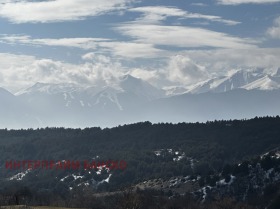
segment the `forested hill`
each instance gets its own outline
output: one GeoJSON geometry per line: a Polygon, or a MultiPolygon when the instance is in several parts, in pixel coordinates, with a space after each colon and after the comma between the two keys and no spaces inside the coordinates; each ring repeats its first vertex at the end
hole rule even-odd
{"type": "Polygon", "coordinates": [[[215,162],[238,161],[245,157],[249,157],[260,154],[280,146],[280,117],[265,117],[246,120],[218,121],[203,123],[187,123],[171,124],[167,123],[153,124],[149,122],[144,122],[107,129],[96,128],[76,129],[54,128],[19,130],[0,130],[0,138],[1,162],[10,159],[48,159],[50,156],[53,159],[81,159],[88,156],[98,155],[105,158],[122,157],[130,159],[134,156],[140,156],[135,153],[147,153],[162,149],[179,149],[184,152],[187,156],[191,156],[197,159],[207,159],[207,161],[215,162]]]}
{"type": "Polygon", "coordinates": [[[258,156],[269,151],[277,149],[280,145],[280,117],[266,117],[247,120],[217,121],[204,123],[154,124],[144,122],[107,129],[95,128],[78,129],[50,128],[31,130],[0,130],[0,159],[1,165],[0,174],[1,180],[8,184],[12,181],[19,182],[33,189],[45,189],[62,188],[71,189],[78,185],[95,185],[98,190],[114,190],[124,186],[135,184],[148,179],[159,178],[169,178],[173,176],[206,175],[212,172],[220,172],[225,165],[236,163],[258,156]],[[39,160],[53,160],[57,161],[68,160],[94,160],[98,161],[115,160],[115,161],[124,160],[127,164],[126,169],[107,172],[88,174],[83,171],[42,171],[37,169],[32,171],[11,169],[6,169],[4,164],[8,161],[39,160]],[[81,178],[72,177],[67,181],[63,181],[70,175],[75,175],[81,178]]]}

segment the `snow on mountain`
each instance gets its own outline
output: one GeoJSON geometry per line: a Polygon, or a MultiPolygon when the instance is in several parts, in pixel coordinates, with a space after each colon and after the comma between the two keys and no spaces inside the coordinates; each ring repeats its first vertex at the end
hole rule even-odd
{"type": "MultiPolygon", "coordinates": [[[[86,107],[93,107],[102,103],[103,107],[111,103],[117,106],[119,110],[123,110],[122,103],[121,105],[118,96],[121,94],[131,94],[140,98],[144,101],[149,101],[160,98],[164,96],[164,91],[158,89],[147,82],[129,75],[126,75],[118,80],[116,83],[111,84],[111,86],[100,86],[94,85],[85,87],[70,83],[58,84],[41,83],[37,83],[31,87],[16,93],[16,95],[30,102],[37,102],[41,100],[45,103],[57,103],[57,105],[63,105],[65,107],[77,106],[86,107]]],[[[127,101],[121,101],[125,103],[127,101]]]]}
{"type": "Polygon", "coordinates": [[[280,68],[278,68],[273,70],[272,70],[271,74],[270,72],[271,75],[276,77],[280,77],[280,68]]]}
{"type": "Polygon", "coordinates": [[[258,70],[241,70],[233,72],[229,75],[211,79],[189,87],[179,87],[173,86],[162,89],[158,89],[147,82],[137,78],[127,75],[115,80],[110,86],[101,86],[94,84],[91,86],[81,86],[74,84],[59,84],[37,83],[33,86],[17,93],[16,96],[1,88],[0,89],[0,114],[3,119],[0,118],[0,127],[18,127],[42,127],[49,126],[82,127],[97,126],[110,127],[122,124],[132,123],[141,121],[164,122],[199,121],[203,121],[219,119],[236,119],[267,115],[279,115],[280,76],[279,69],[271,71],[258,70]],[[262,91],[264,90],[276,90],[274,91],[262,91]],[[27,121],[31,121],[28,125],[27,121]]]}
{"type": "Polygon", "coordinates": [[[97,94],[103,98],[107,95],[109,100],[116,104],[118,103],[115,98],[124,93],[128,94],[132,94],[146,101],[150,101],[168,96],[173,96],[187,93],[196,94],[209,92],[218,93],[225,92],[240,88],[251,90],[253,89],[266,90],[280,89],[280,84],[279,80],[280,76],[280,69],[276,69],[272,70],[268,69],[243,69],[241,70],[237,70],[226,76],[222,76],[206,80],[191,86],[173,86],[165,87],[162,89],[158,89],[147,82],[138,78],[128,75],[121,77],[114,82],[107,86],[100,86],[96,85],[88,86],[80,86],[72,83],[56,84],[51,84],[37,83],[31,87],[16,93],[17,96],[35,94],[56,95],[61,94],[66,102],[65,104],[68,108],[76,98],[82,95],[87,99],[80,99],[84,102],[78,102],[82,106],[90,106],[95,104],[100,98],[98,100],[97,94]],[[90,98],[95,98],[97,101],[84,101],[90,98]]]}
{"type": "Polygon", "coordinates": [[[51,126],[67,126],[71,127],[90,126],[114,123],[115,120],[121,120],[126,121],[135,116],[132,111],[153,100],[164,97],[164,91],[158,89],[147,82],[129,75],[127,75],[116,80],[108,86],[102,86],[94,84],[91,86],[82,86],[70,83],[55,84],[47,83],[38,83],[28,88],[17,93],[15,97],[32,111],[32,115],[36,115],[36,120],[40,122],[40,126],[47,126],[51,123],[51,126]],[[126,110],[126,114],[122,112],[126,110]]]}
{"type": "Polygon", "coordinates": [[[136,95],[144,97],[149,100],[152,100],[164,97],[164,91],[159,89],[158,89],[147,82],[140,79],[134,77],[130,75],[125,75],[120,81],[120,86],[124,91],[133,93],[136,95]]]}
{"type": "Polygon", "coordinates": [[[223,76],[205,81],[198,84],[192,87],[189,91],[189,93],[195,94],[199,93],[210,92],[214,92],[216,93],[229,91],[234,89],[241,88],[246,85],[259,79],[264,76],[262,73],[254,72],[252,71],[240,70],[228,76],[223,76]]]}
{"type": "Polygon", "coordinates": [[[269,90],[280,89],[280,77],[274,77],[267,75],[263,77],[242,87],[243,88],[249,90],[255,89],[264,90],[269,90]]]}
{"type": "Polygon", "coordinates": [[[188,93],[196,94],[208,92],[220,93],[236,89],[241,88],[249,90],[255,89],[264,90],[271,90],[280,88],[279,82],[280,74],[280,70],[272,71],[268,69],[251,69],[249,70],[239,70],[227,76],[223,76],[207,80],[199,83],[190,87],[188,93]]]}
{"type": "Polygon", "coordinates": [[[166,95],[169,96],[171,96],[183,94],[188,92],[188,89],[186,87],[176,86],[171,86],[167,87],[164,87],[163,90],[164,90],[166,95]]]}
{"type": "Polygon", "coordinates": [[[79,105],[80,106],[84,105],[83,100],[80,95],[85,88],[81,86],[71,83],[62,83],[58,84],[46,83],[41,83],[37,82],[36,84],[28,88],[18,92],[15,95],[21,99],[24,102],[32,105],[35,110],[41,107],[50,108],[53,106],[58,107],[56,106],[61,106],[66,107],[75,106],[79,105]]]}
{"type": "Polygon", "coordinates": [[[163,90],[158,89],[147,82],[129,75],[124,75],[126,76],[121,77],[118,81],[110,86],[105,86],[99,89],[99,93],[96,88],[92,89],[90,86],[86,91],[86,94],[91,101],[89,101],[92,107],[96,108],[103,111],[107,109],[107,115],[109,110],[113,115],[112,110],[122,111],[134,108],[139,105],[144,104],[153,100],[164,97],[165,95],[163,90]]]}
{"type": "MultiPolygon", "coordinates": [[[[73,93],[77,92],[86,94],[89,96],[94,96],[102,92],[109,91],[108,93],[113,93],[127,92],[132,93],[139,96],[147,98],[149,100],[157,99],[164,96],[164,91],[156,88],[147,82],[143,80],[134,77],[130,75],[125,75],[117,81],[109,86],[100,86],[94,85],[85,87],[70,83],[55,84],[49,83],[40,83],[38,82],[34,85],[28,88],[18,92],[15,94],[16,96],[39,93],[51,95],[63,93],[66,99],[67,95],[65,94],[73,93]]],[[[70,94],[70,97],[73,98],[74,97],[70,94]]]]}
{"type": "Polygon", "coordinates": [[[107,105],[110,104],[116,105],[119,110],[122,111],[123,109],[123,108],[119,101],[118,96],[119,92],[120,93],[124,91],[121,89],[117,89],[109,87],[104,87],[101,91],[92,97],[93,99],[93,103],[90,104],[93,106],[101,106],[102,109],[106,108],[107,105]]]}
{"type": "Polygon", "coordinates": [[[25,94],[43,93],[51,95],[53,94],[66,93],[77,91],[78,90],[83,88],[75,84],[69,83],[55,84],[47,83],[43,83],[37,82],[36,84],[28,88],[18,92],[15,95],[17,96],[25,94]]]}

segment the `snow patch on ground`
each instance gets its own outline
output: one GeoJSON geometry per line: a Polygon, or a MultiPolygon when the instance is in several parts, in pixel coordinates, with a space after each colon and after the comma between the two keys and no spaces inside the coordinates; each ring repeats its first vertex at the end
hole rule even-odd
{"type": "Polygon", "coordinates": [[[221,181],[216,182],[217,185],[231,185],[234,181],[236,177],[232,175],[230,175],[231,178],[229,182],[226,182],[225,179],[219,180],[221,181]]]}
{"type": "Polygon", "coordinates": [[[15,180],[19,181],[23,180],[23,179],[31,170],[32,169],[27,169],[29,170],[24,171],[14,175],[15,176],[10,177],[9,180],[15,180]]]}
{"type": "Polygon", "coordinates": [[[80,176],[73,174],[72,173],[72,177],[76,180],[80,178],[84,178],[84,176],[80,176]]]}

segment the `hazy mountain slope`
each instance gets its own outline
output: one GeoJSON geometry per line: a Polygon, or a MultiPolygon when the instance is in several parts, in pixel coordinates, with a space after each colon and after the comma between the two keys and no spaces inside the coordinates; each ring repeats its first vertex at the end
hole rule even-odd
{"type": "Polygon", "coordinates": [[[250,71],[240,70],[230,75],[213,79],[198,84],[186,93],[173,96],[179,92],[184,92],[187,88],[168,88],[166,89],[170,96],[166,97],[163,90],[159,89],[140,79],[128,75],[124,76],[117,80],[109,86],[104,86],[94,85],[89,87],[66,83],[58,84],[37,83],[31,87],[19,92],[14,96],[3,89],[1,91],[2,103],[0,108],[3,116],[0,120],[1,127],[7,127],[14,128],[13,124],[23,124],[32,127],[60,126],[71,127],[83,127],[94,126],[111,127],[123,124],[149,120],[155,122],[205,121],[219,119],[230,119],[251,118],[256,116],[275,115],[280,114],[280,92],[280,79],[278,71],[271,73],[260,70],[250,71]],[[26,120],[28,117],[33,119],[26,120]]]}
{"type": "Polygon", "coordinates": [[[142,111],[142,120],[149,120],[154,122],[167,121],[175,122],[186,121],[203,121],[219,119],[234,119],[251,118],[257,116],[276,115],[280,114],[280,90],[268,91],[253,90],[249,91],[243,89],[239,89],[223,93],[186,94],[164,99],[159,99],[148,104],[142,111]]]}
{"type": "Polygon", "coordinates": [[[32,109],[34,115],[38,117],[40,121],[40,126],[68,126],[72,127],[99,126],[112,126],[129,122],[134,122],[139,121],[134,116],[133,112],[142,105],[152,100],[164,97],[164,91],[160,90],[146,82],[128,75],[123,77],[111,86],[97,86],[85,87],[72,84],[51,84],[37,83],[33,86],[16,94],[20,101],[32,109]]]}
{"type": "MultiPolygon", "coordinates": [[[[95,95],[91,96],[88,91],[78,91],[63,93],[49,94],[38,92],[31,94],[27,94],[16,97],[9,95],[10,103],[6,98],[5,100],[9,106],[8,111],[2,106],[3,115],[11,111],[13,115],[23,115],[14,110],[20,110],[32,115],[38,120],[33,123],[28,123],[32,127],[58,126],[75,127],[81,127],[96,126],[109,127],[141,121],[164,122],[180,122],[184,121],[191,122],[221,119],[234,119],[251,118],[257,116],[276,115],[280,114],[280,90],[267,91],[239,89],[221,93],[186,94],[172,97],[157,99],[150,101],[145,97],[137,95],[132,92],[123,91],[107,87],[95,95]],[[22,104],[22,107],[28,107],[28,111],[22,108],[15,108],[18,104],[22,104]]],[[[11,127],[13,123],[9,123],[5,120],[1,119],[2,127],[11,127]]],[[[19,117],[17,121],[27,125],[27,120],[19,117]]],[[[12,117],[7,115],[8,118],[12,117]]]]}
{"type": "Polygon", "coordinates": [[[4,128],[8,127],[13,128],[24,128],[33,127],[37,122],[36,118],[32,115],[30,109],[18,100],[18,98],[6,90],[2,88],[0,88],[0,128],[4,128]]]}

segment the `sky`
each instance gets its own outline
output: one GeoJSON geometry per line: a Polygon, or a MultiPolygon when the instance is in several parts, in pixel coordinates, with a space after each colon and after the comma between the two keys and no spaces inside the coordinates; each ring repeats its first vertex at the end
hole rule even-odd
{"type": "Polygon", "coordinates": [[[233,70],[263,68],[276,69],[280,67],[280,0],[201,0],[196,1],[176,0],[0,0],[0,86],[14,93],[20,90],[31,86],[37,82],[50,83],[72,83],[85,86],[102,85],[109,85],[115,79],[127,74],[143,79],[160,88],[171,86],[186,86],[221,75],[226,75],[233,70]]]}

